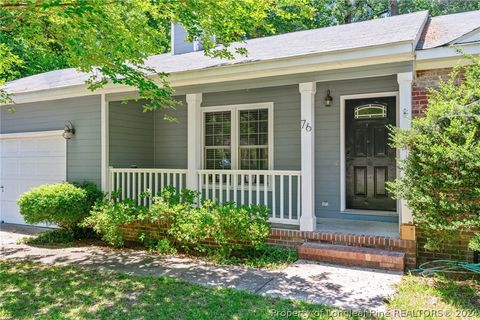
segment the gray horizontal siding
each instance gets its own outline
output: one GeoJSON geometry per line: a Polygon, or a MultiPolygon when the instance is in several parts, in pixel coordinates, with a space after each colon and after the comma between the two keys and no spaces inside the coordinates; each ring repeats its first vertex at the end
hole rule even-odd
{"type": "Polygon", "coordinates": [[[340,96],[345,95],[394,91],[398,91],[398,87],[396,76],[381,77],[351,80],[347,80],[331,82],[322,82],[317,84],[317,91],[315,101],[316,105],[315,112],[315,188],[315,195],[316,215],[320,217],[352,219],[366,219],[378,221],[397,221],[396,217],[363,216],[340,213],[340,96]],[[328,89],[330,89],[333,99],[332,107],[324,107],[324,98],[328,89]],[[321,207],[322,201],[328,201],[329,207],[321,207]]]}
{"type": "Polygon", "coordinates": [[[188,121],[188,112],[186,104],[185,97],[178,97],[180,104],[173,109],[161,110],[155,111],[155,130],[154,134],[155,146],[155,167],[159,168],[182,169],[186,169],[188,162],[188,139],[187,135],[188,121]],[[172,116],[176,119],[173,123],[164,119],[165,115],[172,116]]]}
{"type": "Polygon", "coordinates": [[[286,86],[256,89],[231,91],[218,93],[210,93],[204,94],[202,107],[255,103],[268,102],[273,102],[274,143],[273,147],[274,155],[274,169],[279,170],[300,170],[300,132],[299,128],[300,118],[300,94],[297,85],[286,86]]]}
{"type": "Polygon", "coordinates": [[[109,120],[110,126],[109,137],[110,143],[109,148],[110,166],[127,168],[135,165],[140,168],[146,168],[153,167],[154,163],[154,139],[153,135],[154,121],[154,116],[152,112],[143,112],[143,102],[139,101],[128,101],[128,103],[118,102],[110,102],[109,107],[109,120]]]}
{"type": "Polygon", "coordinates": [[[63,129],[65,120],[68,120],[72,122],[76,130],[76,135],[67,143],[67,177],[68,181],[90,181],[100,185],[101,175],[100,171],[101,161],[100,122],[100,95],[75,98],[22,104],[14,105],[16,112],[12,113],[8,111],[6,106],[1,108],[0,133],[14,133],[57,130],[63,129]]]}

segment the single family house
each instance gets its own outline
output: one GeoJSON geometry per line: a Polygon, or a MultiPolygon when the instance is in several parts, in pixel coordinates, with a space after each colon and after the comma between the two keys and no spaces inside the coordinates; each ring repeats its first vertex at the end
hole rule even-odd
{"type": "Polygon", "coordinates": [[[268,206],[271,211],[272,243],[286,243],[310,240],[402,251],[407,253],[407,265],[415,265],[415,243],[411,214],[406,201],[393,199],[386,188],[386,183],[401,174],[395,162],[407,154],[389,146],[388,125],[409,128],[412,117],[420,115],[428,102],[427,88],[436,85],[438,78],[446,76],[453,66],[466,61],[461,53],[480,54],[480,10],[431,18],[425,11],[374,20],[248,40],[234,45],[246,47],[248,55],[229,60],[206,57],[197,45],[185,41],[185,31],[178,25],[172,25],[172,52],[150,57],[145,64],[158,71],[167,72],[179,103],[174,109],[143,112],[144,101],[138,100],[132,88],[112,84],[95,91],[88,90],[85,81],[90,75],[71,69],[53,71],[9,82],[6,86],[15,103],[1,106],[0,134],[1,185],[0,218],[5,223],[23,223],[16,201],[21,193],[37,185],[58,181],[93,181],[106,192],[118,191],[122,198],[132,198],[147,205],[149,200],[138,196],[147,189],[156,192],[167,185],[198,190],[203,198],[245,204],[256,203],[268,206]],[[164,121],[165,113],[175,117],[175,122],[164,121]]]}

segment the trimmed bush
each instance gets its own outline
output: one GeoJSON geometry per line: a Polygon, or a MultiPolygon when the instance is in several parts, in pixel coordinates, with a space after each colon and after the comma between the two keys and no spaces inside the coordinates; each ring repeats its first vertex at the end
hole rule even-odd
{"type": "Polygon", "coordinates": [[[89,212],[90,210],[94,205],[97,201],[103,198],[103,192],[98,188],[96,184],[89,182],[83,181],[85,182],[76,182],[72,184],[84,190],[85,190],[86,194],[85,205],[87,210],[85,211],[89,212]]]}
{"type": "Polygon", "coordinates": [[[20,208],[20,212],[27,223],[37,224],[38,223],[46,223],[55,224],[64,229],[74,229],[80,221],[81,221],[88,215],[87,198],[87,192],[81,188],[69,183],[58,183],[54,184],[43,185],[32,189],[26,193],[22,194],[18,202],[20,208]]]}

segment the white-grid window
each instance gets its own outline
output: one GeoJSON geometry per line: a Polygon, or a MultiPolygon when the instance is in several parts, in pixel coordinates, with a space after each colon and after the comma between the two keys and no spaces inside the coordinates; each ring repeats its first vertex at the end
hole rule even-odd
{"type": "Polygon", "coordinates": [[[205,113],[204,124],[205,122],[205,135],[204,139],[205,143],[205,169],[231,169],[231,111],[224,111],[222,112],[211,112],[205,113]]]}
{"type": "Polygon", "coordinates": [[[237,169],[244,170],[267,170],[272,169],[273,129],[273,103],[260,103],[258,104],[241,105],[218,107],[204,107],[203,112],[203,165],[204,169],[221,170],[237,169]]]}
{"type": "Polygon", "coordinates": [[[239,169],[254,170],[269,170],[269,128],[268,109],[255,109],[253,110],[240,110],[239,113],[239,150],[239,169]]]}

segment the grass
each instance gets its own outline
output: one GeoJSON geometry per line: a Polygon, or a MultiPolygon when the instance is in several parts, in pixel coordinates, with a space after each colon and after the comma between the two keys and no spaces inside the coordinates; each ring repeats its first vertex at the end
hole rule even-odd
{"type": "Polygon", "coordinates": [[[211,289],[167,278],[132,276],[71,266],[44,265],[32,262],[5,260],[0,262],[0,319],[7,319],[213,319],[284,319],[287,312],[291,315],[288,319],[331,319],[335,315],[330,312],[338,310],[319,305],[315,305],[276,298],[263,297],[245,292],[228,289],[211,289]]]}
{"type": "MultiPolygon", "coordinates": [[[[339,310],[321,305],[316,305],[277,298],[265,297],[231,289],[212,289],[168,278],[148,276],[134,276],[73,266],[48,265],[19,260],[2,260],[0,264],[0,319],[201,319],[355,319],[346,315],[339,317],[339,310]]],[[[472,280],[462,281],[449,280],[444,277],[426,278],[406,275],[403,282],[398,286],[398,293],[388,301],[388,318],[429,319],[480,319],[480,282],[472,280]]]]}
{"type": "Polygon", "coordinates": [[[393,311],[397,310],[401,312],[410,311],[405,318],[414,319],[480,319],[480,282],[473,280],[456,281],[441,276],[437,276],[433,278],[427,278],[409,275],[404,277],[404,279],[397,289],[397,294],[393,297],[389,303],[389,308],[393,311]]]}

